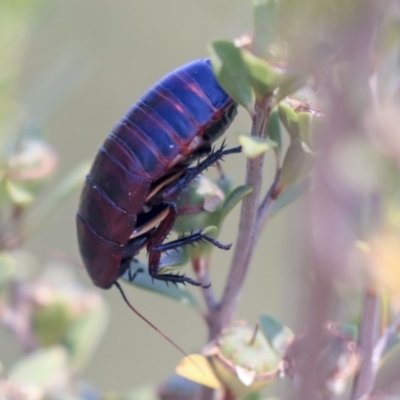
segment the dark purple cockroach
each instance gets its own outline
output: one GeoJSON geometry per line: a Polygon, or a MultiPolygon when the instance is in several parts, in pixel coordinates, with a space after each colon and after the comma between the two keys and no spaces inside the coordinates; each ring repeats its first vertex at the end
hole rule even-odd
{"type": "Polygon", "coordinates": [[[155,85],[134,105],[114,128],[99,151],[84,185],[77,214],[77,227],[79,248],[86,268],[95,285],[105,289],[111,287],[128,268],[131,260],[141,248],[147,247],[149,255],[149,273],[155,279],[201,285],[187,277],[169,274],[157,274],[161,252],[200,240],[207,240],[220,247],[225,248],[220,243],[206,235],[199,233],[166,244],[162,244],[170,231],[178,215],[185,212],[178,209],[175,202],[180,193],[194,177],[227,154],[240,152],[240,148],[225,150],[223,145],[218,151],[212,151],[212,143],[225,132],[237,113],[237,105],[219,85],[215,77],[209,59],[189,63],[167,75],[155,85]],[[196,166],[190,166],[194,159],[207,155],[205,159],[196,166]]]}
{"type": "MultiPolygon", "coordinates": [[[[149,90],[128,112],[114,128],[98,152],[84,185],[76,218],[79,249],[87,271],[95,285],[105,289],[115,285],[130,308],[134,312],[182,353],[187,354],[130,304],[117,280],[122,275],[127,271],[133,258],[145,246],[148,252],[149,273],[153,279],[202,285],[188,277],[170,274],[158,274],[161,252],[171,249],[175,249],[187,244],[206,240],[220,248],[228,248],[212,238],[199,232],[165,244],[162,243],[172,228],[177,216],[189,212],[183,208],[177,209],[176,201],[189,182],[214,163],[228,154],[241,152],[241,147],[225,150],[223,144],[218,151],[212,151],[212,145],[226,130],[236,116],[238,106],[219,85],[215,77],[209,59],[193,61],[170,73],[149,90]],[[189,166],[196,158],[208,156],[195,166],[189,166]]],[[[130,278],[134,280],[137,271],[130,278]]]]}

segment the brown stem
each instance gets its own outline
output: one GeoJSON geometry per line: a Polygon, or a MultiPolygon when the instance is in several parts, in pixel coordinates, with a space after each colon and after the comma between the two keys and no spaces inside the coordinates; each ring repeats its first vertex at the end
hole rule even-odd
{"type": "Polygon", "coordinates": [[[32,328],[31,320],[32,318],[32,300],[23,284],[15,283],[11,288],[10,294],[12,306],[0,303],[0,322],[9,329],[16,338],[19,344],[25,353],[29,353],[37,348],[37,343],[32,328]]]}
{"type": "Polygon", "coordinates": [[[375,380],[376,370],[374,367],[373,356],[375,344],[378,338],[380,326],[380,297],[374,289],[367,289],[364,296],[363,312],[360,329],[360,334],[358,344],[362,358],[359,372],[354,382],[351,398],[351,400],[359,399],[370,394],[373,388],[375,380]]]}
{"type": "MultiPolygon", "coordinates": [[[[202,257],[200,258],[196,258],[192,259],[192,265],[194,270],[196,274],[197,279],[201,282],[210,282],[209,271],[209,261],[210,261],[208,257],[202,257]]],[[[212,286],[207,288],[202,287],[202,291],[204,300],[206,304],[207,310],[215,309],[217,306],[217,301],[212,286]]]]}
{"type": "MultiPolygon", "coordinates": [[[[315,281],[312,287],[305,313],[309,333],[306,338],[304,345],[304,354],[320,354],[323,350],[324,345],[323,332],[321,328],[326,320],[333,298],[333,292],[332,283],[327,275],[322,271],[316,267],[315,269],[315,281]]],[[[319,373],[318,364],[310,362],[304,370],[304,374],[301,378],[299,386],[293,391],[292,399],[297,400],[314,400],[318,399],[321,386],[319,379],[319,373]]],[[[314,258],[313,263],[317,267],[318,260],[314,258]]]]}
{"type": "Polygon", "coordinates": [[[253,334],[249,343],[249,346],[253,346],[254,343],[258,332],[259,330],[259,324],[257,323],[253,332],[253,334]]]}
{"type": "Polygon", "coordinates": [[[261,233],[261,232],[265,226],[268,217],[276,199],[277,198],[273,198],[273,195],[277,186],[279,182],[280,175],[280,171],[278,168],[273,182],[265,197],[261,203],[258,210],[257,223],[256,231],[258,237],[261,233]]]}
{"type": "MultiPolygon", "coordinates": [[[[220,304],[217,308],[209,311],[209,340],[217,337],[224,327],[228,326],[232,319],[242,292],[243,287],[250,263],[258,237],[256,228],[257,224],[257,212],[259,204],[262,180],[264,155],[255,158],[247,160],[246,184],[253,188],[252,193],[244,199],[242,204],[238,236],[236,241],[236,245],[229,273],[220,304]]],[[[263,137],[270,111],[271,97],[269,97],[264,100],[256,103],[256,113],[253,121],[252,132],[252,136],[263,137]]]]}
{"type": "Polygon", "coordinates": [[[400,328],[400,313],[398,313],[388,327],[384,331],[382,335],[377,342],[374,347],[372,358],[373,367],[376,374],[381,360],[384,354],[385,349],[389,341],[395,337],[400,328]]]}

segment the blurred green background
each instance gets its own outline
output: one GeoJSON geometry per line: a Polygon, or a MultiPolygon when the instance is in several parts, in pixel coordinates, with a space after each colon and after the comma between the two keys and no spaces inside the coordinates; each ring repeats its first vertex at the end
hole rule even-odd
{"type": "MultiPolygon", "coordinates": [[[[127,110],[148,88],[169,71],[191,60],[207,56],[207,44],[216,39],[230,39],[252,31],[252,11],[250,1],[236,0],[64,0],[52,1],[48,0],[36,15],[29,36],[29,45],[24,58],[22,74],[18,81],[17,99],[24,108],[24,113],[28,120],[38,124],[44,130],[46,138],[58,152],[60,157],[59,172],[63,174],[80,161],[93,157],[113,126],[127,110]]],[[[169,375],[181,357],[177,351],[129,311],[115,289],[102,293],[111,307],[111,321],[105,337],[84,376],[103,390],[124,390],[140,384],[159,382],[169,375]]],[[[296,234],[299,205],[290,207],[271,220],[261,239],[248,279],[237,316],[253,323],[261,313],[269,312],[293,328],[296,320],[292,304],[298,305],[299,297],[294,289],[299,283],[299,268],[296,264],[296,253],[302,243],[290,241],[288,234],[290,225],[291,235],[296,234]]],[[[189,352],[204,346],[207,332],[200,317],[183,306],[146,292],[127,287],[127,295],[137,308],[148,318],[189,352]]],[[[78,193],[53,214],[29,242],[27,246],[44,259],[56,254],[64,254],[80,263],[75,234],[75,216],[78,200],[78,193]]],[[[216,293],[221,292],[232,252],[215,251],[211,271],[212,284],[216,293]]],[[[7,367],[20,357],[18,347],[9,333],[0,327],[1,359],[7,367]]],[[[224,168],[239,184],[243,182],[245,163],[244,156],[227,157],[224,168]]],[[[237,146],[235,133],[249,132],[251,125],[248,115],[242,111],[227,134],[228,145],[237,146]]],[[[234,242],[238,223],[238,209],[226,221],[219,238],[223,243],[234,242]]],[[[271,154],[266,165],[267,183],[271,182],[273,165],[271,154]]],[[[83,280],[91,284],[84,271],[80,271],[83,280]]]]}

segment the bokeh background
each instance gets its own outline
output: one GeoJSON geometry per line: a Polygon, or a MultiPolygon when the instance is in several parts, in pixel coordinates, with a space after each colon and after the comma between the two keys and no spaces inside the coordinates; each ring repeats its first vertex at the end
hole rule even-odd
{"type": "MultiPolygon", "coordinates": [[[[169,71],[191,60],[207,56],[207,45],[215,39],[230,39],[252,31],[252,11],[250,1],[236,0],[47,0],[36,14],[29,32],[29,42],[24,57],[22,73],[18,80],[17,100],[23,107],[26,118],[42,128],[47,139],[57,151],[60,159],[58,172],[61,176],[80,161],[93,158],[97,150],[113,126],[133,103],[154,83],[169,71]]],[[[158,382],[167,377],[181,357],[179,353],[128,310],[116,290],[102,292],[110,306],[111,314],[109,328],[84,377],[103,390],[125,390],[141,384],[158,382]]],[[[296,233],[301,234],[298,206],[292,205],[271,220],[261,238],[237,314],[238,318],[254,322],[261,313],[269,312],[291,327],[296,327],[296,312],[300,294],[295,290],[301,283],[301,269],[296,260],[300,243],[291,239],[296,233]]],[[[206,331],[201,318],[185,307],[151,293],[127,287],[127,295],[139,310],[161,329],[188,351],[196,350],[205,344],[206,331]]],[[[64,254],[80,263],[75,234],[75,214],[78,202],[78,192],[48,219],[28,245],[43,261],[55,254],[64,254]]],[[[211,274],[213,286],[217,294],[221,292],[232,252],[215,251],[211,274]]],[[[8,332],[0,328],[0,343],[3,362],[6,368],[22,355],[16,343],[8,332]]],[[[225,161],[224,168],[239,184],[243,182],[245,162],[244,156],[231,156],[225,161]]],[[[249,132],[251,125],[247,114],[242,110],[227,135],[229,146],[237,145],[236,133],[249,132]]],[[[224,242],[235,242],[238,221],[238,210],[226,221],[219,239],[224,242]]],[[[267,172],[273,168],[272,155],[266,165],[266,185],[273,175],[267,172]]],[[[87,284],[91,283],[84,271],[77,267],[77,272],[87,284]]]]}

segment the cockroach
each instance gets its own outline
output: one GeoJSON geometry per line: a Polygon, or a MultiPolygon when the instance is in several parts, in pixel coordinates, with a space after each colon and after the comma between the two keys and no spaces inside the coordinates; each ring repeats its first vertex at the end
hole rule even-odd
{"type": "Polygon", "coordinates": [[[212,151],[212,145],[227,129],[237,114],[237,105],[218,83],[208,58],[191,62],[168,74],[139,99],[113,129],[98,152],[84,185],[76,218],[79,249],[87,271],[95,285],[106,289],[116,284],[127,302],[117,279],[127,271],[133,258],[142,248],[147,247],[149,273],[152,278],[175,283],[188,283],[198,286],[207,287],[185,276],[158,273],[160,258],[163,251],[180,247],[187,244],[205,240],[223,249],[229,248],[212,238],[199,232],[171,242],[163,244],[178,215],[186,213],[185,209],[177,209],[176,200],[191,180],[226,155],[241,152],[241,147],[226,149],[222,146],[217,150],[212,151]],[[192,167],[193,161],[202,157],[207,158],[192,167]]]}

